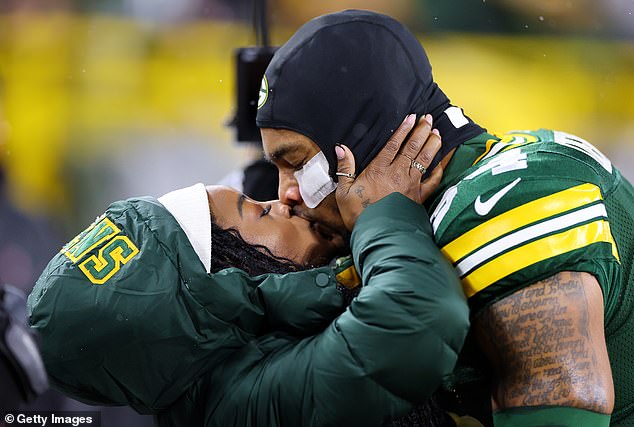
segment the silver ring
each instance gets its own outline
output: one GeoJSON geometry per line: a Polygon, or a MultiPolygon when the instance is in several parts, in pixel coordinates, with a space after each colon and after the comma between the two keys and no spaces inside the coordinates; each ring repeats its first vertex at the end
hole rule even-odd
{"type": "Polygon", "coordinates": [[[356,180],[356,176],[355,174],[340,172],[336,172],[335,175],[337,176],[341,176],[349,178],[354,180],[355,178],[356,180]]]}
{"type": "Polygon", "coordinates": [[[420,171],[423,176],[426,173],[427,169],[427,168],[423,166],[424,165],[415,160],[412,160],[411,162],[411,166],[413,166],[420,171]]]}

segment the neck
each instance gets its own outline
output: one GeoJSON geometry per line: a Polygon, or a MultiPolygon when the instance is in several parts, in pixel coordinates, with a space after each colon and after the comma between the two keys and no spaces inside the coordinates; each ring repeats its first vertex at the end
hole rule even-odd
{"type": "Polygon", "coordinates": [[[457,147],[454,147],[439,163],[440,166],[442,167],[443,171],[446,169],[454,154],[457,149],[457,147]]]}
{"type": "Polygon", "coordinates": [[[442,141],[442,147],[436,156],[429,169],[432,169],[443,160],[443,166],[446,166],[457,147],[468,140],[487,131],[475,123],[468,117],[464,115],[459,107],[452,106],[447,103],[447,107],[438,112],[434,112],[434,127],[439,130],[442,141]]]}

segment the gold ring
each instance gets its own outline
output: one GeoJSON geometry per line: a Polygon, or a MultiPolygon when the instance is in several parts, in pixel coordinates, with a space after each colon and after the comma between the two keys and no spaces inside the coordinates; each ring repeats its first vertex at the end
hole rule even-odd
{"type": "Polygon", "coordinates": [[[423,176],[426,173],[427,169],[424,165],[415,160],[412,160],[411,162],[411,166],[413,166],[420,171],[423,176]]]}

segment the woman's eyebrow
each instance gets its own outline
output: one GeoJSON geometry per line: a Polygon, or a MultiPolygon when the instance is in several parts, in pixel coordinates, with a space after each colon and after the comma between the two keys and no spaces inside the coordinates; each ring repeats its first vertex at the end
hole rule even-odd
{"type": "Polygon", "coordinates": [[[246,197],[244,194],[240,194],[240,195],[237,200],[237,208],[240,218],[243,219],[243,205],[246,199],[246,197]]]}

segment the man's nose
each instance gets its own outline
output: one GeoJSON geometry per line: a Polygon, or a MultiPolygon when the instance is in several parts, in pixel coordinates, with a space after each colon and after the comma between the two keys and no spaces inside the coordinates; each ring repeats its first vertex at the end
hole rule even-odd
{"type": "Polygon", "coordinates": [[[279,182],[278,195],[280,201],[286,205],[293,206],[303,203],[300,192],[298,183],[294,176],[292,178],[286,175],[280,174],[279,178],[279,182]]]}

